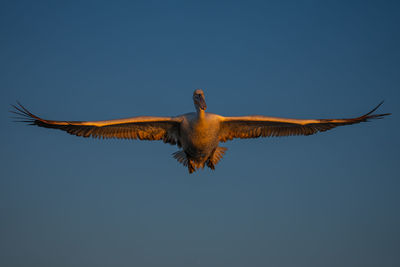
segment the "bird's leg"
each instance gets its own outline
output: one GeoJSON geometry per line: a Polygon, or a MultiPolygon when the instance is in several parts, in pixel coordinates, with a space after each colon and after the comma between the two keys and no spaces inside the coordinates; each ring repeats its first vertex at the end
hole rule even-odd
{"type": "Polygon", "coordinates": [[[206,163],[207,163],[207,165],[210,169],[215,170],[215,166],[211,160],[209,158],[206,163]]]}
{"type": "Polygon", "coordinates": [[[196,171],[195,170],[195,169],[193,165],[193,161],[192,160],[188,160],[187,162],[188,170],[190,174],[196,171]]]}

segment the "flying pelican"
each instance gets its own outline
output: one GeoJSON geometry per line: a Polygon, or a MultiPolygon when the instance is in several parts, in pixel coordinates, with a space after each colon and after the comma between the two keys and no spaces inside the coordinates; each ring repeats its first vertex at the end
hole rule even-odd
{"type": "Polygon", "coordinates": [[[145,140],[161,140],[165,143],[176,145],[183,149],[172,154],[174,158],[188,168],[189,174],[200,168],[204,168],[206,164],[210,169],[214,170],[216,165],[223,156],[227,148],[219,146],[219,143],[238,138],[250,138],[284,136],[301,135],[309,135],[329,130],[338,126],[349,125],[367,121],[371,119],[378,119],[391,114],[372,114],[383,102],[366,114],[356,118],[344,119],[294,119],[262,116],[258,115],[233,117],[226,117],[206,112],[207,106],[205,100],[204,93],[200,88],[193,92],[193,100],[196,111],[173,117],[162,117],[144,116],[102,121],[58,121],[43,119],[33,114],[20,104],[11,106],[15,108],[12,112],[18,115],[22,122],[47,128],[60,129],[76,136],[102,138],[136,139],[145,140]]]}

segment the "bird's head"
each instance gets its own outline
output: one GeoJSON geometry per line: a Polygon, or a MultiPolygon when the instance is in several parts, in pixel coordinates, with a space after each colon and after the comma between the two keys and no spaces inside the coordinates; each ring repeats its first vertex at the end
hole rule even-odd
{"type": "Polygon", "coordinates": [[[206,110],[207,106],[205,101],[204,92],[200,89],[196,89],[193,94],[193,98],[194,104],[196,108],[197,109],[206,110]]]}

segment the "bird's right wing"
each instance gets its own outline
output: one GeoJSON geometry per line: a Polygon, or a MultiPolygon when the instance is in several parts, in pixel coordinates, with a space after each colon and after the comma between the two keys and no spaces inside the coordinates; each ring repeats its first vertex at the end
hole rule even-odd
{"type": "Polygon", "coordinates": [[[295,119],[271,117],[255,115],[256,116],[228,117],[221,117],[220,136],[220,141],[224,142],[236,138],[249,138],[268,137],[281,136],[304,135],[310,135],[319,132],[323,132],[334,128],[338,126],[349,125],[367,121],[373,119],[378,119],[391,114],[390,113],[382,114],[372,114],[383,102],[369,112],[359,117],[346,119],[295,119]]]}
{"type": "Polygon", "coordinates": [[[103,121],[56,121],[43,119],[33,114],[25,108],[18,102],[18,106],[12,105],[15,110],[11,111],[19,116],[20,121],[41,127],[57,129],[65,131],[73,135],[85,137],[104,138],[134,139],[147,140],[162,140],[166,143],[175,144],[179,144],[178,139],[180,122],[183,120],[179,117],[157,117],[145,116],[103,121]]]}

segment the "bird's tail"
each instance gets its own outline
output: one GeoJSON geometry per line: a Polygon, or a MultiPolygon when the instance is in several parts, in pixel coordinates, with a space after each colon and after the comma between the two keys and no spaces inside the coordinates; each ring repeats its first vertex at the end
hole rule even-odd
{"type": "Polygon", "coordinates": [[[174,152],[173,154],[172,154],[175,159],[177,159],[177,161],[185,166],[188,166],[188,160],[185,152],[181,150],[181,151],[174,152]]]}
{"type": "Polygon", "coordinates": [[[211,157],[210,156],[210,161],[215,165],[221,160],[227,149],[226,147],[217,147],[215,151],[211,157]]]}

